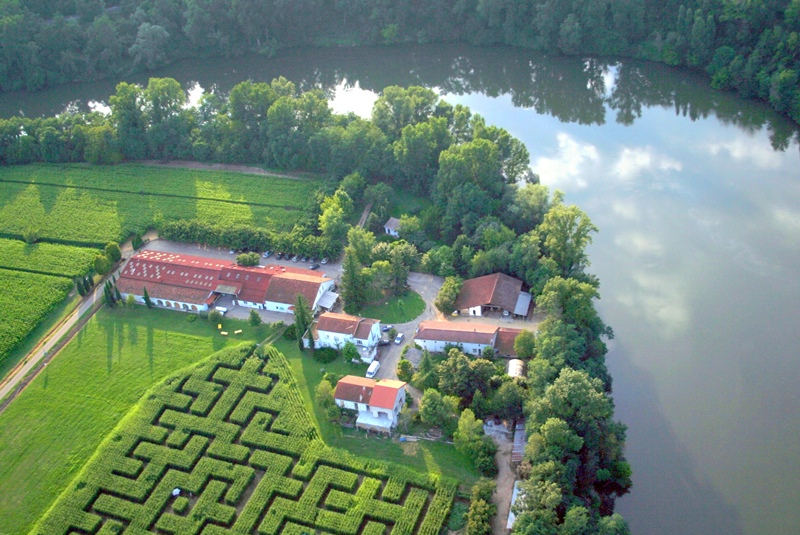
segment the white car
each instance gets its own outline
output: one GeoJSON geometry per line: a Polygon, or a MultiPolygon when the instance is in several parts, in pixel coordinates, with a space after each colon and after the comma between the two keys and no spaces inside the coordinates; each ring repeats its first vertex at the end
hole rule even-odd
{"type": "Polygon", "coordinates": [[[380,362],[377,361],[373,361],[369,366],[367,370],[366,375],[367,378],[374,378],[380,368],[380,362]]]}
{"type": "Polygon", "coordinates": [[[394,343],[398,345],[402,344],[403,341],[405,336],[404,333],[399,333],[396,337],[394,341],[394,343]]]}

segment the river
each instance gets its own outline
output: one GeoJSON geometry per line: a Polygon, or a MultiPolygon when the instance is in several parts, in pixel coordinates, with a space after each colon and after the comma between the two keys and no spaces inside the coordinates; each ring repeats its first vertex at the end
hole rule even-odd
{"type": "MultiPolygon", "coordinates": [[[[324,87],[337,110],[368,113],[376,91],[389,84],[431,86],[452,103],[463,103],[524,141],[543,183],[565,191],[567,201],[580,205],[600,229],[590,249],[591,269],[601,279],[600,313],[616,332],[607,359],[613,378],[616,417],[628,425],[627,456],[634,469],[632,492],[618,501],[617,509],[627,518],[634,534],[795,534],[800,524],[800,287],[800,155],[797,128],[762,105],[711,90],[696,75],[642,62],[548,58],[512,48],[424,47],[287,51],[274,58],[255,57],[184,62],[150,74],[173,77],[188,86],[225,91],[242,79],[267,80],[282,74],[302,87],[324,87]]],[[[0,94],[0,117],[22,111],[29,116],[56,113],[71,102],[80,107],[107,98],[116,83],[107,81],[66,86],[39,93],[0,94]]],[[[144,83],[145,74],[126,79],[144,83]]]]}

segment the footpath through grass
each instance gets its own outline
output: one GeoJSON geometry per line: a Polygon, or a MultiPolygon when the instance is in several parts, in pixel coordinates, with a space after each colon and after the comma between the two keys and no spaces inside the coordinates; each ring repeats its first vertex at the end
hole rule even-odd
{"type": "Polygon", "coordinates": [[[31,164],[24,166],[0,167],[0,233],[19,235],[28,232],[35,232],[40,238],[98,244],[122,239],[133,232],[142,232],[160,220],[201,219],[222,224],[244,224],[282,229],[289,228],[300,216],[320,184],[318,180],[285,178],[228,172],[145,166],[132,164],[109,166],[31,164]]]}
{"type": "Polygon", "coordinates": [[[244,329],[239,337],[221,337],[206,320],[183,313],[137,307],[130,309],[101,310],[28,387],[0,416],[0,531],[3,535],[26,533],[84,464],[104,437],[152,385],[171,373],[206,357],[215,350],[244,341],[261,341],[273,332],[269,325],[252,328],[244,321],[224,319],[227,330],[244,329]]]}
{"type": "Polygon", "coordinates": [[[419,316],[424,311],[426,304],[420,295],[410,290],[404,294],[399,296],[393,296],[378,304],[369,305],[362,307],[359,314],[364,317],[377,319],[386,324],[403,323],[411,321],[419,316]]]}
{"type": "Polygon", "coordinates": [[[466,490],[479,478],[471,460],[457,451],[452,445],[436,442],[425,441],[401,443],[395,440],[367,435],[362,431],[346,429],[327,420],[323,412],[314,402],[315,389],[326,372],[341,375],[364,375],[367,365],[349,363],[340,357],[331,363],[322,364],[312,358],[310,351],[300,351],[295,341],[290,341],[281,337],[274,344],[286,357],[293,372],[308,412],[313,418],[325,443],[330,446],[344,449],[358,456],[397,463],[422,471],[438,473],[457,479],[466,490]]]}

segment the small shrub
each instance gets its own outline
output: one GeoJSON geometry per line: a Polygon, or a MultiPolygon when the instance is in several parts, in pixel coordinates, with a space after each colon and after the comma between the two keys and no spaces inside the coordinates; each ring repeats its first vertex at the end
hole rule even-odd
{"type": "Polygon", "coordinates": [[[255,266],[259,264],[260,258],[260,254],[253,252],[243,253],[236,256],[236,261],[238,265],[245,266],[255,266]]]}
{"type": "Polygon", "coordinates": [[[334,361],[339,355],[338,351],[332,348],[321,348],[313,351],[313,355],[314,359],[321,363],[328,363],[334,361]]]}
{"type": "Polygon", "coordinates": [[[208,317],[209,321],[215,326],[223,321],[223,316],[221,312],[217,310],[211,310],[213,311],[209,312],[208,317]]]}
{"type": "Polygon", "coordinates": [[[248,321],[251,326],[255,327],[259,326],[262,322],[261,316],[259,314],[255,309],[251,309],[249,315],[249,319],[248,321]]]}
{"type": "Polygon", "coordinates": [[[143,243],[142,237],[138,234],[134,234],[131,239],[132,247],[137,250],[142,247],[143,243]]]}
{"type": "Polygon", "coordinates": [[[396,372],[398,377],[401,381],[410,382],[412,379],[414,371],[412,363],[408,360],[402,357],[398,362],[396,372]]]}
{"type": "Polygon", "coordinates": [[[39,238],[39,234],[37,230],[33,228],[28,228],[22,232],[22,236],[24,241],[29,244],[32,244],[37,242],[39,238]]]}
{"type": "Polygon", "coordinates": [[[296,325],[292,324],[287,328],[286,328],[283,334],[283,337],[288,340],[296,340],[297,338],[295,326],[296,325]]]}

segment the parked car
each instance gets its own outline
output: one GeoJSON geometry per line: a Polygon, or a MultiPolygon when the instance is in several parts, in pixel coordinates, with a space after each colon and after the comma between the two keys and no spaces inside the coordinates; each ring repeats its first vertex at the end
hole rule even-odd
{"type": "Polygon", "coordinates": [[[267,258],[271,256],[271,251],[265,251],[262,256],[263,258],[267,258]]]}
{"type": "Polygon", "coordinates": [[[299,258],[299,256],[298,255],[294,255],[291,259],[292,262],[298,262],[299,258]]]}
{"type": "Polygon", "coordinates": [[[219,306],[215,306],[215,310],[219,312],[224,316],[227,312],[228,311],[227,307],[219,306]]]}
{"type": "Polygon", "coordinates": [[[366,375],[367,378],[374,378],[380,368],[380,362],[377,361],[373,361],[369,366],[367,370],[366,375]]]}
{"type": "Polygon", "coordinates": [[[502,315],[503,317],[507,317],[510,316],[510,312],[507,310],[503,310],[502,315]]]}
{"type": "Polygon", "coordinates": [[[324,257],[324,259],[323,257],[320,263],[323,265],[327,264],[328,262],[328,258],[324,257]]]}
{"type": "Polygon", "coordinates": [[[315,270],[319,269],[320,265],[318,263],[314,263],[309,266],[309,269],[314,270],[315,270]]]}
{"type": "Polygon", "coordinates": [[[230,249],[228,254],[232,254],[231,255],[235,254],[235,251],[232,249],[230,249]]]}
{"type": "Polygon", "coordinates": [[[398,345],[402,344],[403,341],[405,337],[403,333],[399,333],[396,337],[394,341],[394,343],[398,345]]]}
{"type": "Polygon", "coordinates": [[[378,343],[379,346],[386,346],[390,344],[391,343],[388,339],[384,339],[382,338],[378,343]]]}
{"type": "Polygon", "coordinates": [[[381,328],[382,332],[386,332],[392,329],[393,327],[392,325],[388,324],[384,324],[381,328]]]}

